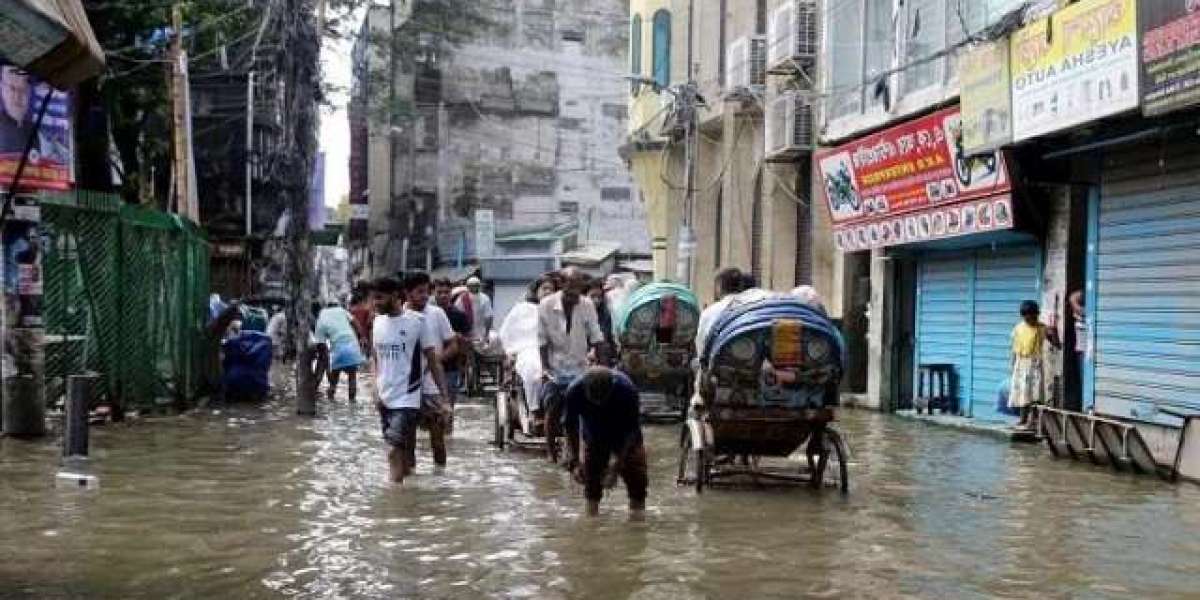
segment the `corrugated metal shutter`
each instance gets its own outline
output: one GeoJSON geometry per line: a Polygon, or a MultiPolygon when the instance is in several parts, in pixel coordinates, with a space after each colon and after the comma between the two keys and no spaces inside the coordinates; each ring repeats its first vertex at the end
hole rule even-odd
{"type": "Polygon", "coordinates": [[[1002,383],[1009,377],[1012,330],[1019,320],[1019,305],[1026,300],[1040,301],[1040,256],[1037,247],[1033,245],[977,251],[973,304],[974,320],[972,347],[972,367],[970,387],[973,417],[986,420],[1004,420],[1008,418],[996,411],[997,393],[1002,383]]]}
{"type": "Polygon", "coordinates": [[[916,365],[937,363],[954,364],[957,376],[957,394],[962,408],[972,417],[983,420],[1000,421],[1010,419],[996,410],[997,391],[1009,374],[1010,332],[1017,322],[1019,305],[1023,300],[1037,300],[1040,295],[1040,254],[1037,246],[1031,244],[990,249],[968,250],[923,255],[918,266],[916,365]]]}
{"type": "Polygon", "coordinates": [[[1197,258],[1200,235],[1200,143],[1140,146],[1106,158],[1099,208],[1093,208],[1089,284],[1089,300],[1094,309],[1095,358],[1093,387],[1096,411],[1105,414],[1171,423],[1172,419],[1156,411],[1156,407],[1200,411],[1200,262],[1197,258]]]}
{"type": "Polygon", "coordinates": [[[972,305],[971,297],[974,262],[973,254],[968,253],[956,256],[929,256],[921,260],[918,267],[916,365],[942,363],[954,365],[958,376],[957,396],[961,399],[967,397],[970,363],[972,355],[971,342],[972,313],[969,309],[972,305]]]}

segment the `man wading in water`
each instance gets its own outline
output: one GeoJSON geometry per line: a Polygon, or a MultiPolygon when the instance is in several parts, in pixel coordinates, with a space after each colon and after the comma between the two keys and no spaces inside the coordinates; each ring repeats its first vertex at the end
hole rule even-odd
{"type": "Polygon", "coordinates": [[[631,518],[641,520],[644,516],[648,485],[647,458],[640,426],[640,400],[637,388],[625,374],[605,367],[592,367],[570,385],[565,395],[566,430],[573,447],[582,447],[581,465],[574,476],[584,484],[588,516],[597,516],[606,483],[610,460],[616,461],[611,468],[624,480],[628,495],[631,518]]]}
{"type": "Polygon", "coordinates": [[[372,292],[372,298],[377,314],[374,320],[372,336],[374,347],[373,357],[375,380],[373,394],[380,414],[383,436],[392,447],[388,454],[391,480],[398,483],[415,470],[415,452],[417,428],[422,419],[422,382],[425,369],[430,369],[437,388],[442,395],[446,395],[445,379],[438,353],[440,342],[423,314],[404,308],[405,291],[401,283],[394,278],[386,277],[377,281],[372,292]]]}

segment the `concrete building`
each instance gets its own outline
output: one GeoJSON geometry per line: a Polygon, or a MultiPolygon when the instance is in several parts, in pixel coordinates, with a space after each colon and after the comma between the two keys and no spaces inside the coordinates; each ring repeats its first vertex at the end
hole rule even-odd
{"type": "MultiPolygon", "coordinates": [[[[391,122],[371,136],[368,164],[371,260],[376,271],[476,260],[475,224],[482,211],[491,211],[497,236],[523,229],[568,224],[578,226],[580,246],[603,242],[619,243],[623,255],[649,254],[643,207],[618,150],[626,124],[628,84],[624,67],[627,38],[625,3],[619,0],[542,2],[524,1],[455,3],[450,11],[443,1],[417,1],[409,5],[395,25],[398,51],[386,65],[392,70],[394,86],[386,91],[394,110],[391,122]],[[436,20],[431,15],[449,18],[454,34],[434,35],[436,20]],[[379,168],[376,163],[389,157],[393,168],[379,168]]],[[[374,18],[383,19],[386,9],[373,9],[374,18]]]]}
{"type": "MultiPolygon", "coordinates": [[[[828,275],[829,248],[815,248],[811,226],[816,213],[808,199],[809,148],[767,149],[767,139],[793,138],[795,129],[768,110],[785,94],[811,92],[812,71],[801,75],[793,63],[768,64],[772,21],[785,2],[634,0],[630,5],[631,48],[629,69],[649,82],[632,85],[630,131],[625,149],[647,202],[654,247],[655,278],[686,279],[706,304],[713,297],[712,276],[718,269],[732,265],[754,273],[764,287],[783,290],[828,275]],[[699,96],[694,202],[687,208],[686,137],[677,99],[680,89],[692,82],[699,96]],[[684,251],[687,268],[680,268],[680,241],[685,221],[691,224],[695,247],[684,251]]],[[[778,31],[795,34],[790,23],[778,31]]]]}

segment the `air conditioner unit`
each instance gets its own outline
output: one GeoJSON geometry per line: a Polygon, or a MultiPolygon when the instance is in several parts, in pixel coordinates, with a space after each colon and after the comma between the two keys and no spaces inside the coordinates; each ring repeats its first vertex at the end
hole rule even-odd
{"type": "Polygon", "coordinates": [[[740,38],[733,42],[727,50],[725,69],[726,92],[733,92],[741,90],[747,90],[760,94],[764,91],[766,76],[766,49],[767,41],[764,36],[751,36],[740,38]]]}
{"type": "Polygon", "coordinates": [[[770,30],[768,68],[770,73],[781,74],[788,74],[811,68],[815,63],[819,47],[819,30],[818,9],[817,0],[789,0],[775,10],[771,17],[770,30]]]}
{"type": "Polygon", "coordinates": [[[800,157],[810,155],[815,144],[814,133],[814,113],[812,97],[799,92],[789,91],[781,94],[769,102],[765,116],[765,158],[771,162],[791,162],[800,157]]]}

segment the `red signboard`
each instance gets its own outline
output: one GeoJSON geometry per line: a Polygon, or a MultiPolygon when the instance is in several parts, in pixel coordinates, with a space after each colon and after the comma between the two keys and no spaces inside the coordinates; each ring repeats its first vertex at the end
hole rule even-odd
{"type": "Polygon", "coordinates": [[[998,152],[967,156],[963,149],[960,111],[955,106],[817,154],[816,160],[839,247],[845,250],[857,250],[930,240],[1012,227],[1011,183],[1002,153],[998,152]]]}

